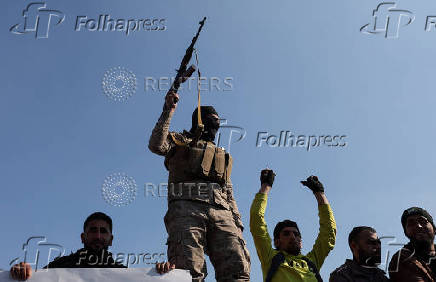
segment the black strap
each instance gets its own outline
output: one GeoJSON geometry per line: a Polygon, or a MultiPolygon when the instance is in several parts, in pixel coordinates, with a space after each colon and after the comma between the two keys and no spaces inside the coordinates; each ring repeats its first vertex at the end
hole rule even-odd
{"type": "Polygon", "coordinates": [[[278,252],[272,259],[271,267],[270,268],[266,277],[265,282],[271,282],[272,280],[272,278],[278,269],[281,263],[282,263],[285,261],[285,257],[283,253],[282,252],[278,252]]]}
{"type": "MultiPolygon", "coordinates": [[[[282,252],[278,252],[272,259],[271,267],[268,271],[267,276],[265,280],[265,282],[271,282],[274,275],[277,271],[280,265],[281,264],[285,261],[285,257],[283,253],[282,252]]],[[[323,281],[318,270],[316,266],[311,260],[306,257],[302,257],[302,258],[308,265],[310,271],[314,273],[316,278],[318,282],[323,282],[323,281]]]]}
{"type": "Polygon", "coordinates": [[[318,282],[323,282],[322,277],[321,277],[319,272],[316,266],[311,260],[306,257],[302,257],[302,258],[308,265],[311,272],[315,273],[315,276],[318,282]]]}

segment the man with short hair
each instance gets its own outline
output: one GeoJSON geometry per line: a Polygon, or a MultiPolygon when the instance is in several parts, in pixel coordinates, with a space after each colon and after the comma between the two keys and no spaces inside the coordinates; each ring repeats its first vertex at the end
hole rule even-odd
{"type": "Polygon", "coordinates": [[[318,203],[320,227],[317,239],[311,251],[305,255],[301,255],[302,244],[302,240],[300,231],[296,222],[289,220],[285,220],[278,223],[274,229],[274,242],[275,250],[272,246],[270,237],[268,233],[264,216],[267,204],[268,194],[272,187],[274,181],[275,175],[272,170],[266,169],[260,173],[261,187],[254,200],[251,206],[250,213],[250,229],[261,264],[264,278],[266,282],[277,281],[307,281],[314,282],[323,280],[320,276],[319,271],[324,261],[328,254],[333,248],[335,244],[336,232],[336,225],[334,217],[328,201],[324,193],[324,187],[315,175],[308,177],[306,181],[301,181],[302,184],[312,190],[318,203]]]}
{"type": "MultiPolygon", "coordinates": [[[[83,225],[83,233],[81,233],[81,240],[84,245],[84,248],[78,250],[78,251],[67,256],[58,257],[43,268],[52,268],[125,268],[127,267],[113,259],[112,253],[108,251],[108,247],[112,245],[113,238],[112,231],[112,219],[107,215],[101,212],[96,212],[88,216],[83,225]]],[[[32,275],[32,271],[31,267],[28,263],[22,262],[12,266],[10,273],[12,278],[18,280],[28,280],[32,275]]],[[[164,273],[174,269],[174,266],[170,264],[158,264],[156,266],[156,270],[160,273],[164,273]]]]}
{"type": "Polygon", "coordinates": [[[381,262],[381,243],[374,228],[366,226],[359,226],[353,228],[348,237],[348,243],[353,255],[353,260],[347,259],[343,265],[339,267],[330,274],[330,282],[364,282],[368,281],[379,282],[386,282],[390,280],[385,276],[385,272],[377,267],[381,262]]]}
{"type": "Polygon", "coordinates": [[[427,282],[432,282],[436,281],[436,254],[434,242],[435,234],[435,227],[432,216],[425,210],[419,207],[411,207],[402,213],[401,221],[405,235],[411,241],[406,245],[393,256],[389,265],[389,273],[392,282],[410,282],[414,281],[427,282]]]}

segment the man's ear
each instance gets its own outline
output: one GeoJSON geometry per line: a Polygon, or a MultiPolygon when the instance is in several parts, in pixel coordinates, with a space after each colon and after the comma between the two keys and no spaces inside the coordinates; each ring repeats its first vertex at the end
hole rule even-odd
{"type": "Polygon", "coordinates": [[[107,246],[112,246],[113,236],[112,234],[109,242],[109,245],[107,246]]]}
{"type": "Polygon", "coordinates": [[[83,233],[81,233],[81,242],[84,243],[85,243],[85,234],[83,233]]]}
{"type": "Polygon", "coordinates": [[[274,245],[276,249],[278,249],[280,245],[280,240],[281,239],[278,238],[274,239],[274,245]]]}
{"type": "Polygon", "coordinates": [[[358,244],[356,242],[352,241],[349,245],[353,255],[353,257],[357,259],[358,257],[358,244]]]}
{"type": "Polygon", "coordinates": [[[405,228],[404,231],[405,236],[410,240],[411,237],[407,231],[407,228],[405,228]]]}

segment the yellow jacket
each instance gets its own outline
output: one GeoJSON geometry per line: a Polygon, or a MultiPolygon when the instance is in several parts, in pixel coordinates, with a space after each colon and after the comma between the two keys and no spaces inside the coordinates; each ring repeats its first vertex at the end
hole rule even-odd
{"type": "MultiPolygon", "coordinates": [[[[267,204],[267,194],[257,193],[250,209],[250,231],[253,237],[258,256],[260,260],[264,279],[265,279],[271,265],[272,259],[279,251],[273,248],[271,238],[268,233],[264,216],[267,204]]],[[[318,205],[319,213],[320,229],[315,243],[311,251],[305,256],[313,262],[319,271],[324,261],[328,254],[333,248],[335,244],[336,232],[336,224],[331,207],[328,204],[318,205]]],[[[285,260],[274,275],[272,280],[273,282],[286,281],[305,281],[316,282],[315,274],[309,270],[307,263],[302,259],[303,255],[293,256],[284,251],[281,252],[285,255],[285,260]]]]}

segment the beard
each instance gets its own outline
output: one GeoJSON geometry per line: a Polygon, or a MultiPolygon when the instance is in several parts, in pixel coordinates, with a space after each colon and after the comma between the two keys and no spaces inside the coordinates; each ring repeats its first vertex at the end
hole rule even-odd
{"type": "Polygon", "coordinates": [[[424,238],[426,239],[411,239],[411,242],[414,247],[416,252],[419,254],[423,254],[427,255],[428,253],[431,249],[433,242],[434,239],[428,238],[424,238]]]}
{"type": "Polygon", "coordinates": [[[376,254],[369,254],[366,252],[362,250],[359,250],[359,257],[360,263],[366,266],[376,266],[380,264],[381,264],[381,253],[377,252],[376,254]]]}
{"type": "Polygon", "coordinates": [[[297,242],[293,242],[295,243],[292,243],[287,246],[284,249],[286,252],[292,255],[299,255],[301,252],[301,244],[297,242]]]}
{"type": "Polygon", "coordinates": [[[96,240],[90,243],[86,243],[85,242],[84,247],[92,252],[100,253],[104,250],[108,250],[108,248],[107,244],[103,241],[99,240],[96,240]]]}

